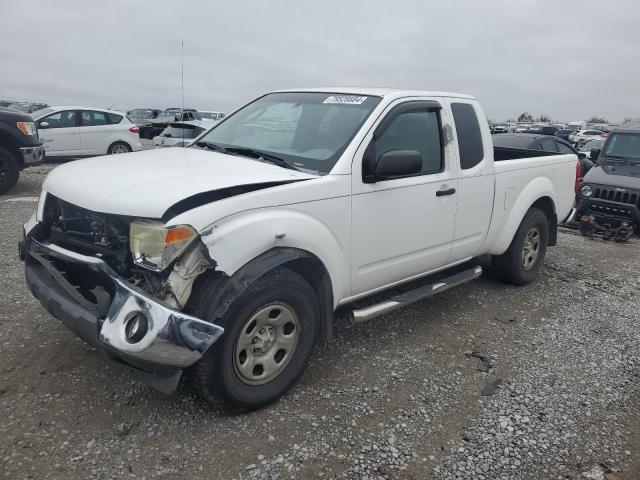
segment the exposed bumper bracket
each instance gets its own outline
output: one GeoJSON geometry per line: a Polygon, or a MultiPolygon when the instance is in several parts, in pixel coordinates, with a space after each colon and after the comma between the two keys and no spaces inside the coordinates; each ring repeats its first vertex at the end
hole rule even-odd
{"type": "Polygon", "coordinates": [[[106,262],[99,258],[79,254],[50,243],[40,242],[29,236],[23,244],[24,253],[37,260],[44,269],[39,269],[40,273],[28,271],[27,282],[36,296],[50,312],[92,345],[105,348],[108,354],[132,366],[137,362],[162,369],[178,369],[188,367],[200,359],[207,350],[224,332],[222,327],[170,308],[120,277],[106,262]],[[108,308],[105,318],[99,318],[98,308],[78,293],[47,259],[49,257],[75,264],[80,264],[93,271],[104,275],[113,282],[115,293],[108,308]],[[141,330],[139,335],[131,335],[134,327],[141,330]],[[46,274],[51,278],[47,280],[40,277],[46,274]],[[94,338],[86,338],[93,331],[94,338]],[[64,311],[70,309],[74,304],[73,312],[64,311]],[[137,322],[132,328],[132,323],[137,318],[137,322]]]}

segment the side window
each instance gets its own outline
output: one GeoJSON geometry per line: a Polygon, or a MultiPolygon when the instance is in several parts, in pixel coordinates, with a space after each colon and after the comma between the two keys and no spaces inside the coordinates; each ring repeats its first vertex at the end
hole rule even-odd
{"type": "Polygon", "coordinates": [[[76,111],[62,111],[50,115],[44,118],[40,122],[46,122],[49,124],[49,128],[64,128],[73,127],[77,126],[76,121],[76,111]]]}
{"type": "Polygon", "coordinates": [[[557,151],[554,140],[549,138],[545,138],[541,140],[541,142],[542,150],[546,152],[552,152],[556,153],[557,151]]]}
{"type": "Polygon", "coordinates": [[[479,123],[473,105],[465,103],[452,103],[451,106],[457,133],[459,147],[460,161],[462,169],[468,169],[474,167],[482,161],[484,157],[484,151],[479,123]]]}
{"type": "Polygon", "coordinates": [[[98,126],[107,124],[106,118],[106,114],[104,112],[90,111],[82,111],[82,126],[98,126]]]}
{"type": "Polygon", "coordinates": [[[574,152],[569,146],[561,142],[558,142],[558,146],[560,153],[565,154],[573,154],[574,152]]]}
{"type": "Polygon", "coordinates": [[[107,113],[106,115],[108,124],[119,124],[123,117],[122,116],[110,113],[107,113]]]}
{"type": "Polygon", "coordinates": [[[443,170],[442,145],[440,131],[439,112],[423,108],[406,111],[398,114],[389,124],[380,137],[373,142],[374,149],[376,157],[393,150],[414,150],[420,152],[422,159],[422,174],[434,173],[443,170]]]}

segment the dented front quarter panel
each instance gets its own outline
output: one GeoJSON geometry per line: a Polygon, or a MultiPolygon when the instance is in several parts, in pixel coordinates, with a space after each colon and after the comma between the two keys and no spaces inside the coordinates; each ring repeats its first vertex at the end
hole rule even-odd
{"type": "Polygon", "coordinates": [[[350,177],[342,175],[328,175],[321,178],[269,188],[222,200],[195,208],[172,219],[168,224],[189,224],[198,230],[211,258],[217,263],[216,270],[231,276],[242,267],[260,255],[276,247],[290,247],[306,251],[317,257],[324,265],[332,280],[334,302],[349,295],[350,283],[349,231],[350,221],[350,177]]]}

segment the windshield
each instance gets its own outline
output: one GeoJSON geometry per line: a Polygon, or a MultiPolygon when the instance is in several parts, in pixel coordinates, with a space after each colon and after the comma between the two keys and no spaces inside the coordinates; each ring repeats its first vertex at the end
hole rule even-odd
{"type": "Polygon", "coordinates": [[[227,148],[239,147],[257,150],[279,157],[292,166],[325,174],[331,170],[344,150],[367,118],[380,101],[380,97],[304,92],[270,93],[247,105],[230,116],[226,117],[204,136],[200,139],[199,144],[212,143],[227,148]]]}
{"type": "Polygon", "coordinates": [[[623,158],[636,160],[640,160],[640,134],[626,133],[615,133],[610,136],[606,144],[606,148],[604,154],[605,157],[618,158],[623,158]]]}
{"type": "Polygon", "coordinates": [[[604,142],[604,140],[590,140],[584,145],[580,151],[583,152],[587,152],[594,148],[601,148],[604,142]]]}
{"type": "Polygon", "coordinates": [[[529,149],[533,140],[530,136],[514,136],[506,134],[501,135],[497,135],[492,137],[494,147],[513,148],[524,149],[529,149]]]}
{"type": "Polygon", "coordinates": [[[48,107],[36,111],[31,113],[31,117],[35,119],[37,119],[44,116],[49,113],[54,111],[54,109],[49,107],[48,107]]]}

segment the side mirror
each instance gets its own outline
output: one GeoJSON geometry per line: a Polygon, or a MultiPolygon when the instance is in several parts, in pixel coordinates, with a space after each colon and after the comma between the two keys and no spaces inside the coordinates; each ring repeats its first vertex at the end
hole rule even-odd
{"type": "Polygon", "coordinates": [[[597,148],[592,148],[591,151],[590,155],[591,157],[591,161],[594,162],[598,159],[599,155],[600,155],[601,149],[597,148]]]}
{"type": "Polygon", "coordinates": [[[42,121],[38,123],[38,128],[45,129],[50,128],[50,124],[49,123],[45,121],[42,121]]]}
{"type": "Polygon", "coordinates": [[[384,153],[379,157],[375,165],[373,173],[373,179],[367,183],[372,183],[376,181],[403,177],[417,174],[421,172],[422,168],[422,156],[418,151],[412,150],[393,150],[384,153]]]}
{"type": "Polygon", "coordinates": [[[586,154],[581,152],[578,152],[578,158],[580,159],[584,159],[586,158],[586,154]]]}

